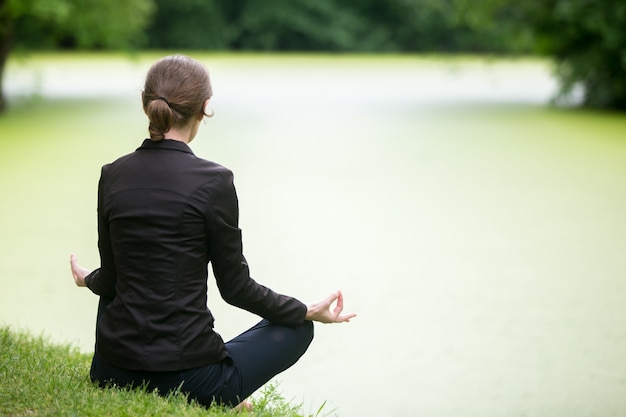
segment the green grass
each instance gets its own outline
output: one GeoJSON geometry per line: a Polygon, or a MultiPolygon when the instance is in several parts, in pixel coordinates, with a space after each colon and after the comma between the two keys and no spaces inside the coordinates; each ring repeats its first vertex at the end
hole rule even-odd
{"type": "MultiPolygon", "coordinates": [[[[23,332],[17,332],[8,327],[1,327],[0,332],[0,415],[16,417],[21,416],[201,416],[217,417],[241,415],[256,416],[304,416],[300,406],[289,403],[280,395],[275,384],[268,384],[252,401],[254,405],[253,411],[246,413],[215,406],[208,410],[196,404],[190,404],[184,395],[176,393],[164,398],[141,389],[130,390],[114,388],[100,389],[89,381],[88,374],[91,355],[81,353],[68,345],[53,344],[43,337],[35,337],[23,332]]],[[[324,406],[323,404],[315,415],[319,416],[324,406]]]]}

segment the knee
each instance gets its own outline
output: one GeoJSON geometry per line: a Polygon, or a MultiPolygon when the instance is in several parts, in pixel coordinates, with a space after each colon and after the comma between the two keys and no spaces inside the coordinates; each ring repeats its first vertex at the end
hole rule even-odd
{"type": "Polygon", "coordinates": [[[302,338],[305,342],[307,347],[309,346],[312,341],[314,337],[314,325],[312,321],[306,320],[305,320],[299,329],[302,336],[301,335],[302,338]]]}

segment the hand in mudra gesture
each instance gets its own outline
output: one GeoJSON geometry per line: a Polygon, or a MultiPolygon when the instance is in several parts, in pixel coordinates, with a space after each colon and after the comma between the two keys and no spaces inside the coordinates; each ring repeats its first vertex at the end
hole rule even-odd
{"type": "Polygon", "coordinates": [[[86,287],[85,281],[85,277],[91,272],[85,268],[79,265],[77,260],[76,255],[72,254],[70,257],[70,264],[72,275],[74,279],[76,285],[80,287],[86,287]]]}
{"type": "Polygon", "coordinates": [[[324,299],[320,301],[313,303],[307,305],[307,313],[305,319],[308,320],[324,323],[337,323],[348,322],[357,315],[355,313],[341,314],[343,310],[343,296],[341,291],[337,290],[324,299]]]}

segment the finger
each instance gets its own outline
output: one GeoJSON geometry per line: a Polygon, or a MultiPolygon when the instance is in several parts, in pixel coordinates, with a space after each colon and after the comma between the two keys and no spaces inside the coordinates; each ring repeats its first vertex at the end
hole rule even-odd
{"type": "Polygon", "coordinates": [[[73,253],[70,257],[70,261],[71,271],[75,284],[80,287],[85,287],[84,278],[87,274],[88,276],[89,271],[82,267],[78,264],[76,256],[73,253]]]}
{"type": "Polygon", "coordinates": [[[336,296],[336,304],[334,309],[334,313],[338,316],[340,314],[343,309],[343,296],[341,292],[339,290],[335,292],[336,296]]]}
{"type": "Polygon", "coordinates": [[[73,253],[70,257],[70,263],[72,274],[74,277],[75,279],[77,276],[77,272],[79,268],[76,257],[73,253]]]}
{"type": "Polygon", "coordinates": [[[72,257],[70,260],[70,266],[73,277],[76,278],[76,262],[74,258],[72,257]]]}
{"type": "Polygon", "coordinates": [[[333,304],[340,294],[340,291],[334,291],[324,300],[324,304],[328,306],[329,307],[333,304]]]}
{"type": "Polygon", "coordinates": [[[348,322],[353,318],[356,317],[356,313],[349,313],[351,314],[342,315],[338,316],[336,320],[337,323],[348,322]]]}

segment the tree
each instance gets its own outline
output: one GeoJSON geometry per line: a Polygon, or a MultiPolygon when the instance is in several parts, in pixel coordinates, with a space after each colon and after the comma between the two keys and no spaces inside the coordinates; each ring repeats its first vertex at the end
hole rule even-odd
{"type": "Polygon", "coordinates": [[[556,74],[560,82],[560,96],[565,97],[578,90],[582,90],[582,104],[589,107],[601,108],[626,109],[626,25],[626,2],[611,0],[529,0],[514,2],[510,0],[486,0],[477,5],[469,0],[454,0],[466,5],[467,12],[476,26],[490,25],[502,33],[502,38],[514,42],[528,43],[535,51],[555,59],[557,66],[556,74]]]}
{"type": "Polygon", "coordinates": [[[357,52],[478,51],[491,50],[500,46],[494,38],[477,27],[472,32],[455,13],[457,0],[316,0],[230,0],[221,4],[226,24],[228,48],[242,50],[268,50],[357,52]]]}
{"type": "Polygon", "coordinates": [[[163,49],[181,48],[186,49],[288,51],[376,52],[459,51],[480,51],[502,49],[509,46],[477,26],[471,29],[456,12],[456,0],[315,0],[179,0],[156,0],[157,10],[147,30],[150,48],[163,49]]]}
{"type": "Polygon", "coordinates": [[[561,81],[562,93],[567,94],[577,87],[583,87],[583,104],[592,107],[626,109],[626,2],[610,0],[557,0],[541,1],[535,0],[534,7],[529,14],[531,23],[537,36],[537,45],[541,51],[555,57],[558,64],[557,74],[561,81]]]}
{"type": "Polygon", "coordinates": [[[378,26],[368,26],[364,17],[356,13],[344,2],[336,2],[332,0],[269,0],[262,2],[251,0],[239,0],[230,4],[229,16],[237,23],[232,33],[232,49],[253,50],[325,51],[338,51],[370,49],[372,43],[377,43],[378,26]],[[240,7],[233,7],[236,2],[240,7]]]}
{"type": "Polygon", "coordinates": [[[161,49],[193,49],[204,50],[208,49],[215,50],[228,49],[229,36],[232,26],[225,19],[223,9],[231,0],[224,1],[218,0],[186,0],[182,1],[162,0],[155,0],[156,11],[147,29],[148,39],[147,47],[161,49]]]}
{"type": "Polygon", "coordinates": [[[26,28],[38,27],[38,34],[45,34],[51,44],[55,44],[62,40],[69,40],[76,46],[81,48],[96,47],[128,47],[141,41],[140,30],[146,26],[154,9],[153,0],[0,0],[0,111],[5,110],[7,105],[3,87],[4,71],[7,60],[14,46],[20,42],[20,37],[28,34],[26,28]]]}

